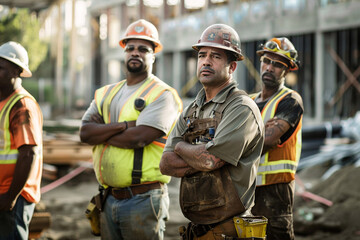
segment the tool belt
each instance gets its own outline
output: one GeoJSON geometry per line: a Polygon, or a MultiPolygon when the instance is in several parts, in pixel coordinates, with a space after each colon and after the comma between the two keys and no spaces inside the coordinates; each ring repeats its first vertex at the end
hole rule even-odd
{"type": "Polygon", "coordinates": [[[112,196],[118,200],[129,199],[136,195],[145,193],[151,190],[158,189],[162,189],[164,185],[165,184],[158,182],[154,182],[156,183],[143,184],[139,185],[135,185],[123,188],[111,188],[110,193],[112,196]]]}
{"type": "Polygon", "coordinates": [[[182,240],[195,240],[199,239],[214,240],[266,240],[266,229],[267,219],[263,217],[254,217],[234,217],[223,221],[218,223],[210,224],[197,224],[190,222],[187,227],[183,226],[179,227],[179,232],[182,240]],[[252,220],[255,223],[251,223],[252,220]]]}

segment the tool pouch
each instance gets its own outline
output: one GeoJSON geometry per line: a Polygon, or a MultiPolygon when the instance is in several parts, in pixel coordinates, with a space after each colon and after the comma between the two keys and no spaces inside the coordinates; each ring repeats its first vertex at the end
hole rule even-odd
{"type": "Polygon", "coordinates": [[[92,234],[96,236],[100,236],[101,235],[100,226],[100,216],[107,197],[111,189],[109,186],[106,190],[101,185],[99,188],[100,193],[94,196],[93,196],[89,203],[85,212],[86,218],[89,220],[92,234]]]}
{"type": "Polygon", "coordinates": [[[180,206],[185,217],[198,224],[210,224],[219,222],[246,211],[243,205],[239,198],[229,174],[226,166],[210,172],[199,172],[192,175],[183,177],[181,181],[180,192],[180,206]]]}
{"type": "Polygon", "coordinates": [[[95,198],[97,197],[95,196],[94,196],[89,203],[85,212],[86,217],[90,222],[91,230],[92,234],[96,236],[100,236],[100,209],[97,207],[95,198]]]}

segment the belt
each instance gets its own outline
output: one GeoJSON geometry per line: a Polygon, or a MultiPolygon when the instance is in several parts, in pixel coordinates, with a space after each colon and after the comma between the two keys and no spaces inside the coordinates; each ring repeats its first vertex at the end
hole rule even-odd
{"type": "Polygon", "coordinates": [[[136,195],[148,192],[149,191],[155,189],[160,189],[163,187],[163,183],[158,182],[154,182],[156,183],[144,184],[131,186],[123,188],[111,188],[110,194],[115,198],[119,200],[128,199],[129,199],[136,195]]]}

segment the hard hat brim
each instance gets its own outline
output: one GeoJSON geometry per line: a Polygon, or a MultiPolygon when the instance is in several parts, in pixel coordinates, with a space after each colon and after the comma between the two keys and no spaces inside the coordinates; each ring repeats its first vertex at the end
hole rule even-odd
{"type": "Polygon", "coordinates": [[[290,61],[291,67],[290,65],[290,70],[293,71],[298,70],[298,65],[292,60],[285,55],[277,53],[278,52],[275,52],[263,49],[264,50],[259,50],[256,52],[258,56],[261,56],[265,54],[266,53],[270,53],[275,54],[279,56],[283,57],[290,61]]]}
{"type": "Polygon", "coordinates": [[[197,51],[199,51],[201,47],[212,47],[221,49],[229,51],[235,54],[236,58],[236,61],[241,61],[245,58],[244,57],[241,53],[236,52],[236,51],[229,47],[224,46],[217,43],[213,43],[205,42],[203,43],[199,43],[192,46],[193,49],[197,51]]]}
{"type": "Polygon", "coordinates": [[[0,56],[0,58],[6,59],[7,60],[22,68],[23,70],[20,75],[22,77],[31,77],[32,75],[32,73],[28,67],[29,66],[27,66],[21,62],[16,59],[7,57],[5,56],[0,56]]]}
{"type": "Polygon", "coordinates": [[[127,37],[122,38],[119,42],[119,45],[123,48],[125,48],[126,44],[126,40],[135,39],[146,40],[151,42],[155,44],[155,46],[154,53],[158,53],[158,52],[162,51],[163,47],[163,46],[160,41],[156,41],[152,38],[145,36],[141,35],[137,36],[136,35],[132,35],[127,37]]]}

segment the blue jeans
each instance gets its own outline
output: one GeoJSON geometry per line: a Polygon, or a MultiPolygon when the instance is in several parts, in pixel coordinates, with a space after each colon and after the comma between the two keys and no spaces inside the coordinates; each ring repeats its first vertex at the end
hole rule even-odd
{"type": "Polygon", "coordinates": [[[110,193],[105,203],[104,210],[101,214],[101,239],[111,240],[112,239],[116,240],[147,239],[160,240],[164,239],[165,223],[169,216],[168,209],[169,211],[169,197],[167,188],[165,184],[163,189],[157,189],[151,190],[143,194],[136,195],[129,199],[119,200],[115,199],[110,193]]]}
{"type": "Polygon", "coordinates": [[[0,211],[0,240],[27,240],[29,233],[29,224],[33,214],[35,206],[35,203],[29,203],[20,195],[18,198],[14,207],[11,211],[0,211]]]}

